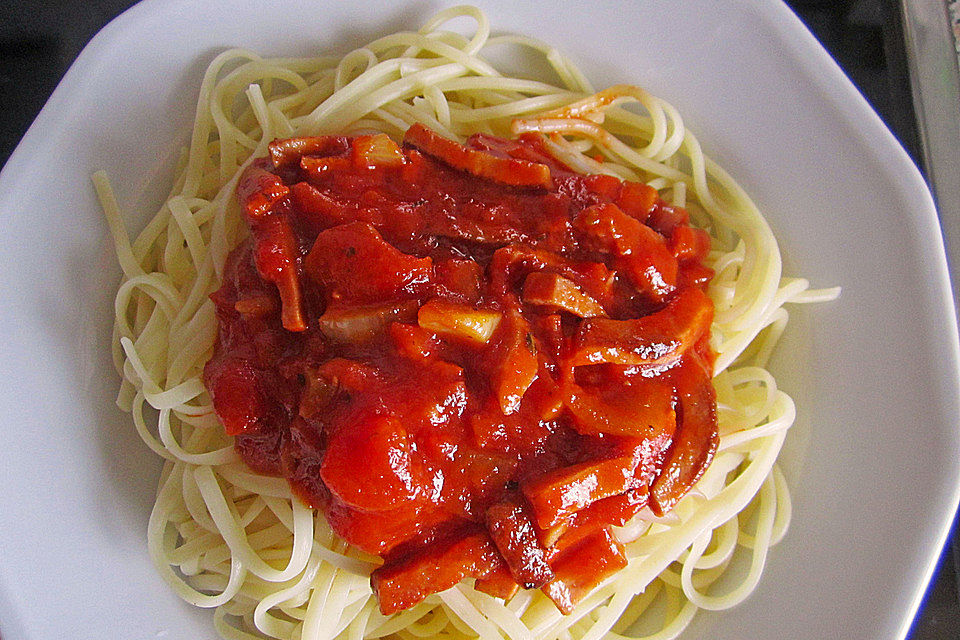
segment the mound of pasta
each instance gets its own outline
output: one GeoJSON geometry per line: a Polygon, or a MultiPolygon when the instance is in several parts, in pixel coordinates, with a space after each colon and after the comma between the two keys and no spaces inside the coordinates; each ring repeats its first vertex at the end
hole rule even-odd
{"type": "Polygon", "coordinates": [[[94,176],[125,274],[116,299],[114,359],[123,380],[117,404],[132,413],[138,434],[165,462],[148,530],[149,552],[163,577],[186,602],[215,609],[214,624],[224,638],[512,637],[523,638],[677,637],[699,608],[723,609],[743,600],[757,584],[768,548],[785,533],[790,516],[789,494],[775,463],[794,416],[793,404],[763,367],[788,318],[782,304],[830,299],[837,291],[810,291],[805,280],[782,278],[777,243],[750,198],[703,151],[674,108],[633,85],[597,91],[556,49],[526,37],[491,36],[487,17],[472,6],[443,10],[418,31],[387,35],[340,58],[268,59],[236,49],[214,59],[202,83],[193,135],[169,198],[131,244],[104,174],[94,176]],[[560,84],[505,76],[483,58],[484,48],[508,45],[537,52],[550,64],[560,84]],[[441,28],[462,15],[477,21],[471,38],[441,28]],[[731,567],[741,555],[750,562],[731,587],[731,567]]]}

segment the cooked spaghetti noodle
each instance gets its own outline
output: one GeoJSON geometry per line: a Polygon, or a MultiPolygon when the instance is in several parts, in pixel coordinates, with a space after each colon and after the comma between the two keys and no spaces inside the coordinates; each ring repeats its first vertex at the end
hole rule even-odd
{"type": "Polygon", "coordinates": [[[758,583],[768,548],[783,536],[790,519],[789,493],[775,462],[794,416],[794,406],[764,366],[788,319],[783,304],[831,299],[836,290],[810,291],[805,280],[782,277],[778,245],[762,216],[744,191],[707,156],[674,107],[636,87],[619,86],[597,93],[572,63],[548,45],[520,36],[491,36],[487,18],[474,7],[459,7],[440,12],[418,31],[387,35],[340,58],[266,59],[244,49],[224,52],[211,63],[202,83],[193,133],[169,198],[131,244],[104,173],[94,176],[124,274],[115,304],[114,361],[123,379],[117,403],[132,414],[139,436],[165,462],[148,530],[149,552],[162,576],[187,603],[215,609],[214,624],[224,638],[293,638],[464,637],[530,639],[675,638],[699,609],[723,609],[741,602],[758,583]],[[667,515],[657,519],[648,509],[616,532],[627,548],[629,566],[603,582],[568,615],[562,615],[542,593],[522,591],[506,603],[461,584],[391,617],[379,613],[368,580],[378,560],[350,547],[332,532],[321,514],[301,504],[284,479],[256,475],[243,464],[217,420],[201,377],[217,334],[211,294],[218,287],[226,257],[246,232],[234,193],[241,171],[277,137],[382,131],[398,139],[416,121],[455,140],[480,132],[501,136],[531,131],[547,134],[552,153],[575,170],[649,183],[670,203],[685,207],[714,240],[708,263],[716,272],[709,291],[717,312],[712,328],[720,437],[718,455],[693,491],[667,515]],[[559,77],[560,85],[505,76],[483,59],[484,49],[504,45],[522,47],[544,57],[559,77]],[[468,38],[440,28],[451,18],[473,17],[477,30],[468,38]],[[727,568],[742,554],[750,564],[733,585],[727,568]]]}

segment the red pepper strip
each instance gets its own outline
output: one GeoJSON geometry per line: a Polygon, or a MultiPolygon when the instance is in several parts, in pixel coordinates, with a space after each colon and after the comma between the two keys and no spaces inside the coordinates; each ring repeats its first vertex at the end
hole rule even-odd
{"type": "Polygon", "coordinates": [[[670,510],[697,482],[711,462],[719,442],[716,408],[716,394],[709,373],[699,359],[691,353],[670,376],[674,381],[677,394],[679,421],[677,430],[661,471],[651,485],[650,508],[659,516],[670,510]]]}
{"type": "Polygon", "coordinates": [[[646,506],[649,501],[649,490],[647,486],[641,485],[631,489],[622,494],[598,500],[577,514],[571,527],[572,531],[583,527],[587,530],[605,525],[623,526],[646,506]]]}
{"type": "Polygon", "coordinates": [[[593,318],[583,321],[575,337],[573,353],[570,364],[574,366],[603,363],[627,365],[663,365],[675,362],[709,330],[713,315],[713,303],[699,288],[683,289],[662,310],[638,319],[620,320],[593,318]]]}
{"type": "Polygon", "coordinates": [[[270,155],[274,165],[277,169],[281,169],[298,165],[302,156],[307,155],[318,155],[323,156],[344,153],[349,149],[348,138],[341,136],[315,136],[313,137],[298,137],[272,141],[268,146],[270,155]]]}
{"type": "Polygon", "coordinates": [[[536,477],[533,481],[523,483],[523,491],[530,503],[536,516],[538,527],[548,530],[597,500],[621,494],[630,488],[639,459],[634,454],[604,460],[592,461],[561,468],[536,477]]]}
{"type": "Polygon", "coordinates": [[[489,532],[501,555],[506,562],[514,579],[525,588],[539,588],[554,577],[546,558],[546,551],[540,544],[535,526],[520,496],[512,496],[489,508],[486,513],[486,521],[489,532]]]}
{"type": "Polygon", "coordinates": [[[577,603],[581,600],[606,577],[626,567],[627,561],[623,547],[613,536],[608,528],[604,528],[586,537],[563,552],[551,564],[555,573],[555,578],[543,586],[542,590],[564,614],[570,614],[577,603]]]}
{"type": "Polygon", "coordinates": [[[404,143],[412,146],[429,155],[441,160],[456,169],[462,170],[476,176],[512,186],[525,186],[551,188],[552,182],[549,167],[543,164],[512,158],[505,158],[469,148],[441,136],[419,124],[414,124],[407,131],[404,137],[404,143]]]}
{"type": "Polygon", "coordinates": [[[430,595],[451,588],[468,576],[481,578],[490,574],[500,563],[496,549],[486,532],[468,530],[465,534],[445,544],[438,543],[424,548],[416,553],[388,562],[373,572],[371,579],[372,588],[378,599],[381,614],[388,615],[412,607],[430,595]]]}

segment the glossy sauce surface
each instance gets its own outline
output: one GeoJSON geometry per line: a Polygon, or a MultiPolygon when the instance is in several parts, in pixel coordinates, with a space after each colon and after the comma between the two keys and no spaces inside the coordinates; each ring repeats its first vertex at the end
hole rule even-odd
{"type": "Polygon", "coordinates": [[[712,273],[702,263],[710,245],[707,234],[688,225],[684,210],[668,206],[647,185],[578,174],[550,156],[542,138],[500,139],[478,134],[462,146],[414,124],[401,147],[384,135],[302,138],[273,142],[270,158],[257,161],[246,172],[236,190],[252,233],[229,257],[222,288],[213,295],[220,327],[216,350],[204,373],[217,412],[243,459],[257,472],[285,476],[303,501],[324,511],[331,526],[347,541],[385,560],[372,579],[383,613],[401,610],[466,578],[476,578],[476,589],[507,599],[519,588],[540,588],[566,613],[605,576],[627,565],[624,550],[611,531],[648,506],[656,515],[668,511],[702,474],[717,447],[717,432],[709,333],[713,307],[704,290],[712,273]]]}

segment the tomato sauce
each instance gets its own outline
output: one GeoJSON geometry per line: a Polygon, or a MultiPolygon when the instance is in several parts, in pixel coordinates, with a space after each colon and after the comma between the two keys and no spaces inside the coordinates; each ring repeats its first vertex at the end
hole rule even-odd
{"type": "Polygon", "coordinates": [[[256,161],[244,174],[236,190],[252,234],[228,258],[222,286],[214,295],[220,334],[204,375],[216,411],[242,458],[254,471],[286,477],[303,502],[322,510],[338,535],[385,561],[371,578],[383,614],[402,610],[467,578],[491,596],[509,598],[520,588],[540,588],[566,613],[600,580],[627,565],[624,550],[611,531],[648,506],[657,515],[668,511],[694,484],[712,459],[718,440],[709,333],[714,308],[704,291],[712,273],[703,263],[710,236],[690,226],[684,210],[666,205],[649,186],[601,175],[581,176],[551,156],[537,135],[508,140],[477,134],[463,146],[415,124],[399,146],[385,135],[327,136],[273,141],[269,158],[256,161]]]}

